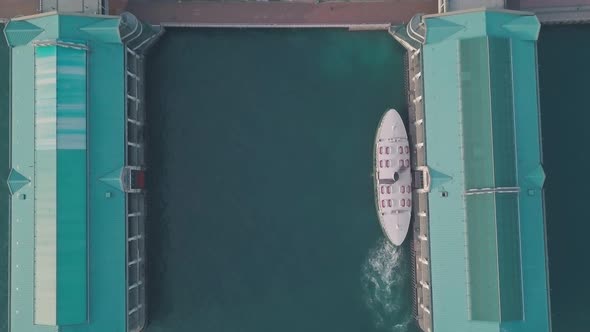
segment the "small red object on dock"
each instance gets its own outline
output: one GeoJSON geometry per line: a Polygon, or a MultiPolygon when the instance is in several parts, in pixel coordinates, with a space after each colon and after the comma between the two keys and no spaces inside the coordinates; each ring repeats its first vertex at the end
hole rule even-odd
{"type": "Polygon", "coordinates": [[[135,188],[140,189],[144,189],[145,187],[145,171],[141,170],[142,171],[136,171],[135,174],[134,185],[135,183],[135,188]]]}

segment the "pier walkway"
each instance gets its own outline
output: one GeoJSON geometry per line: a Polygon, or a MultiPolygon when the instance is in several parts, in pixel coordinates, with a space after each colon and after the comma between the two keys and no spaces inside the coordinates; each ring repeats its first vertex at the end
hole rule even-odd
{"type": "Polygon", "coordinates": [[[586,23],[590,23],[590,0],[520,0],[520,9],[534,12],[538,17],[540,22],[544,24],[565,24],[586,23]]]}
{"type": "MultiPolygon", "coordinates": [[[[327,27],[341,26],[399,24],[408,22],[413,15],[419,12],[426,13],[435,13],[437,9],[437,0],[396,0],[369,2],[324,2],[320,3],[298,2],[223,2],[201,1],[182,2],[164,1],[129,0],[126,6],[117,6],[119,11],[123,9],[131,12],[144,21],[165,26],[216,27],[220,26],[243,27],[327,27]]],[[[118,14],[112,10],[111,14],[118,14]]]]}
{"type": "MultiPolygon", "coordinates": [[[[319,3],[303,1],[289,2],[274,1],[270,2],[253,2],[197,1],[179,2],[175,0],[107,0],[110,14],[119,14],[125,11],[130,11],[143,20],[155,25],[208,27],[223,26],[242,27],[279,27],[283,26],[294,27],[326,27],[360,25],[364,26],[407,23],[415,13],[436,13],[438,0],[400,0],[341,2],[323,2],[319,3]]],[[[590,0],[506,0],[505,5],[511,9],[518,9],[535,13],[542,24],[569,24],[590,22],[590,0]]],[[[36,14],[40,12],[39,0],[2,0],[0,4],[0,19],[7,19],[15,17],[36,14]]],[[[459,5],[463,0],[450,1],[451,7],[459,5]]]]}
{"type": "Polygon", "coordinates": [[[2,0],[0,3],[0,19],[8,19],[13,18],[19,16],[23,16],[35,14],[39,12],[39,0],[2,0]]]}
{"type": "Polygon", "coordinates": [[[590,0],[520,0],[520,9],[534,12],[543,24],[563,24],[586,23],[590,22],[590,0]]]}
{"type": "Polygon", "coordinates": [[[426,136],[424,100],[423,95],[424,85],[422,73],[422,59],[421,46],[425,41],[425,31],[424,26],[421,22],[421,16],[417,15],[404,27],[392,27],[390,33],[407,51],[405,63],[407,69],[405,83],[408,101],[409,127],[411,146],[412,171],[414,176],[413,191],[413,220],[412,227],[413,233],[411,245],[412,263],[412,282],[414,286],[413,301],[413,315],[422,332],[432,332],[433,328],[430,260],[429,207],[428,199],[430,178],[427,165],[426,152],[426,136]]]}

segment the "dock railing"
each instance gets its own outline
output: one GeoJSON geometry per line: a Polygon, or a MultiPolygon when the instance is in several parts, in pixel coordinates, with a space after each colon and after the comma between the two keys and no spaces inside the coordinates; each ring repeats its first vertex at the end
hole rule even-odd
{"type": "MultiPolygon", "coordinates": [[[[146,287],[145,272],[146,255],[145,242],[146,199],[144,191],[139,188],[135,188],[130,185],[126,188],[127,202],[127,237],[128,241],[127,262],[127,278],[128,282],[127,297],[127,330],[133,332],[143,331],[147,319],[146,314],[147,304],[145,291],[146,287]]],[[[127,177],[131,184],[131,175],[133,171],[143,171],[145,167],[144,129],[145,117],[143,105],[143,59],[140,55],[127,48],[126,53],[126,137],[127,144],[126,150],[126,165],[127,177]]]]}
{"type": "Polygon", "coordinates": [[[414,285],[414,292],[413,296],[414,304],[413,312],[418,325],[423,332],[433,332],[431,287],[428,204],[429,184],[429,177],[426,156],[425,133],[425,120],[423,93],[422,60],[422,44],[424,40],[425,31],[420,17],[416,16],[404,27],[393,27],[390,31],[394,38],[406,48],[407,52],[405,62],[407,70],[405,78],[408,104],[409,128],[411,145],[412,171],[414,175],[413,206],[413,216],[412,227],[413,233],[411,246],[412,252],[412,277],[414,285]]]}
{"type": "Polygon", "coordinates": [[[447,12],[448,8],[448,0],[438,0],[438,12],[439,14],[447,12]]]}
{"type": "Polygon", "coordinates": [[[145,225],[147,212],[145,191],[141,188],[132,186],[132,173],[137,172],[142,172],[146,169],[144,127],[145,123],[144,92],[143,56],[126,46],[126,139],[127,143],[126,152],[126,168],[129,184],[126,189],[127,201],[127,223],[128,245],[127,274],[128,283],[127,306],[128,313],[127,318],[127,331],[138,332],[143,330],[146,324],[147,318],[146,281],[146,240],[145,225]]]}
{"type": "Polygon", "coordinates": [[[127,273],[128,284],[127,309],[127,331],[134,332],[140,332],[145,328],[147,320],[146,275],[146,237],[145,226],[147,213],[145,185],[146,155],[144,131],[146,123],[144,90],[145,92],[145,85],[144,81],[145,53],[163,32],[163,29],[150,26],[140,21],[131,13],[122,13],[119,28],[122,41],[125,46],[125,72],[126,108],[126,165],[124,171],[128,182],[125,189],[127,197],[127,224],[128,244],[127,273]]]}
{"type": "Polygon", "coordinates": [[[55,11],[64,12],[76,13],[80,13],[94,15],[103,15],[108,14],[108,0],[80,0],[76,1],[66,0],[39,0],[38,11],[39,13],[55,11]]]}

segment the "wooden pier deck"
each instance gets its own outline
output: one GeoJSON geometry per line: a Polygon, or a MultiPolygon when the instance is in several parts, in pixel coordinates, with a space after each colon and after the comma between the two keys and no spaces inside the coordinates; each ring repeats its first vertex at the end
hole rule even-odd
{"type": "Polygon", "coordinates": [[[19,16],[23,16],[35,14],[39,12],[39,0],[0,0],[0,19],[8,19],[19,16]]]}
{"type": "Polygon", "coordinates": [[[179,2],[167,0],[129,0],[125,9],[135,14],[138,18],[153,24],[161,24],[165,26],[260,26],[264,27],[283,26],[335,26],[368,25],[399,24],[407,22],[415,13],[435,13],[437,9],[437,0],[396,0],[352,2],[323,2],[319,3],[309,2],[224,2],[202,1],[179,2]]]}
{"type": "MultiPolygon", "coordinates": [[[[436,13],[437,0],[384,0],[343,2],[339,1],[327,2],[316,2],[304,0],[294,1],[198,1],[176,0],[108,0],[109,14],[119,14],[124,11],[130,11],[141,19],[153,24],[173,26],[261,26],[265,27],[284,26],[333,26],[401,24],[407,22],[415,13],[436,13]]],[[[590,0],[508,0],[510,8],[535,12],[543,24],[568,23],[590,23],[590,0]]],[[[0,5],[0,20],[40,13],[39,0],[1,0],[0,5]]]]}
{"type": "Polygon", "coordinates": [[[521,10],[531,11],[536,13],[541,23],[546,24],[562,24],[585,23],[590,23],[590,0],[520,0],[519,6],[521,10]]]}

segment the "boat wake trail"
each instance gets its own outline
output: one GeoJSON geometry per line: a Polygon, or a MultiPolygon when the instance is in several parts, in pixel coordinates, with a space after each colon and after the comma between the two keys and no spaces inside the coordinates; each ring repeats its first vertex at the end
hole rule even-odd
{"type": "Polygon", "coordinates": [[[369,253],[362,267],[361,282],[366,303],[372,314],[376,327],[379,331],[398,332],[404,332],[408,331],[412,319],[411,315],[412,313],[411,294],[408,290],[410,281],[408,271],[402,268],[403,262],[407,260],[404,254],[404,249],[394,246],[383,237],[369,253]]]}

